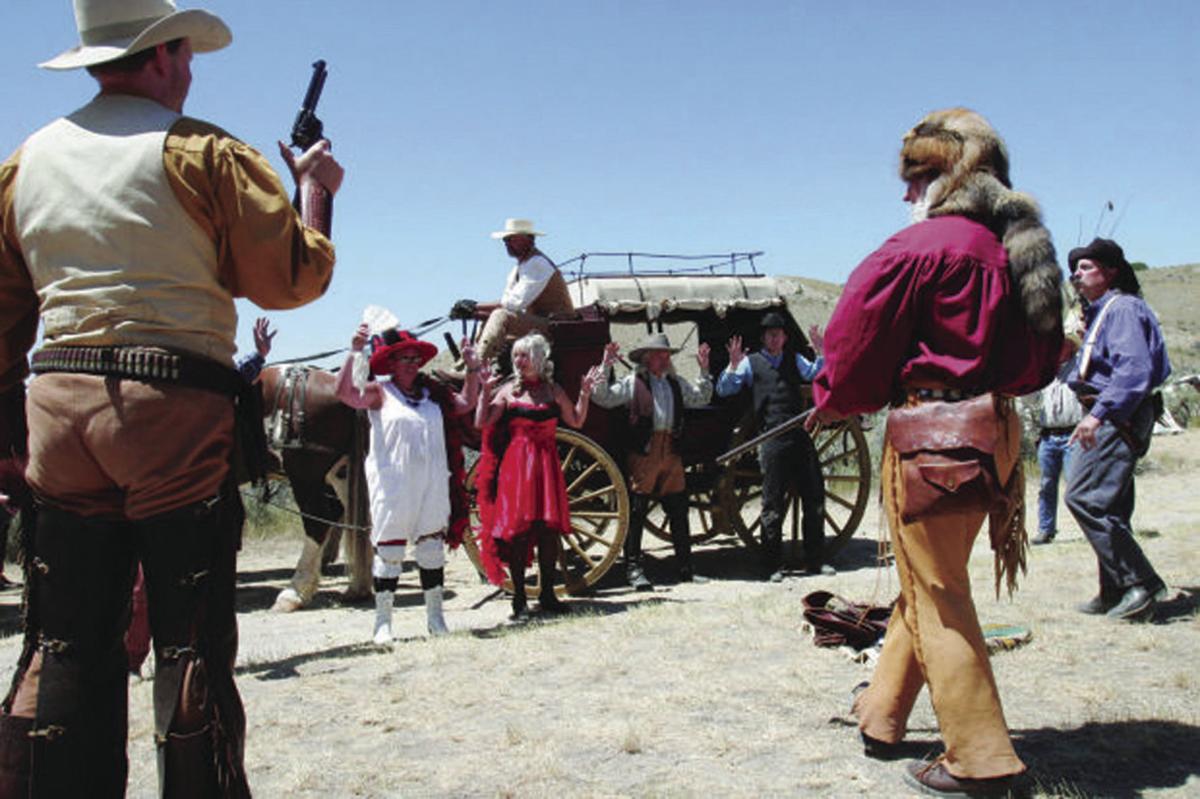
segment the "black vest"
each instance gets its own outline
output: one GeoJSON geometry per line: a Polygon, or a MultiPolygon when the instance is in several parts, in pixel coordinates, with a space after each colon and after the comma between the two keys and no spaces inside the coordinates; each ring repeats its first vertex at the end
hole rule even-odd
{"type": "Polygon", "coordinates": [[[779,369],[775,368],[763,354],[755,352],[748,356],[753,379],[752,391],[754,407],[760,431],[773,427],[802,412],[804,402],[801,390],[803,383],[796,364],[795,353],[785,348],[779,369]]]}
{"type": "MultiPolygon", "coordinates": [[[[635,375],[633,395],[629,403],[629,421],[631,432],[631,449],[644,454],[648,452],[653,432],[653,395],[649,377],[646,373],[639,370],[635,375]]],[[[671,390],[672,400],[674,404],[671,430],[672,448],[681,435],[684,416],[684,407],[681,389],[677,378],[672,374],[667,373],[665,377],[671,390]]]]}

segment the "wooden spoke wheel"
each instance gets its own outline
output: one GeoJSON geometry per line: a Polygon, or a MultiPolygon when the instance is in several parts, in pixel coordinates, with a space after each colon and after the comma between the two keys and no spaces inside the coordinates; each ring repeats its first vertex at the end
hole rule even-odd
{"type": "MultiPolygon", "coordinates": [[[[689,500],[690,518],[689,533],[693,543],[705,542],[728,530],[720,516],[716,511],[717,495],[715,488],[715,482],[711,474],[713,464],[694,464],[686,467],[686,491],[689,500]]],[[[670,530],[666,514],[660,502],[656,499],[650,503],[644,529],[655,537],[666,542],[671,542],[670,530]]]]}
{"type": "MultiPolygon", "coordinates": [[[[575,431],[561,428],[555,433],[560,463],[564,472],[571,517],[572,532],[563,537],[555,590],[558,595],[578,594],[601,579],[621,553],[629,522],[629,498],[623,476],[615,461],[593,440],[575,431]]],[[[471,502],[471,528],[464,536],[464,549],[481,575],[485,572],[473,531],[480,524],[475,496],[478,465],[477,461],[467,476],[467,487],[471,502]]],[[[536,560],[527,573],[527,595],[534,600],[541,591],[536,560]]],[[[503,588],[512,593],[512,581],[506,578],[503,588]]]]}
{"type": "MultiPolygon", "coordinates": [[[[853,418],[819,429],[812,437],[821,465],[825,490],[826,559],[836,553],[853,535],[861,521],[870,499],[871,477],[871,461],[866,438],[857,419],[853,418]]],[[[756,451],[751,451],[729,466],[716,485],[717,506],[723,522],[749,546],[758,546],[761,534],[762,474],[756,451]]],[[[798,540],[801,515],[799,497],[790,490],[786,502],[788,513],[784,520],[785,536],[790,528],[792,540],[798,540]]],[[[753,418],[747,415],[739,424],[733,435],[731,447],[749,439],[753,433],[753,418]]]]}

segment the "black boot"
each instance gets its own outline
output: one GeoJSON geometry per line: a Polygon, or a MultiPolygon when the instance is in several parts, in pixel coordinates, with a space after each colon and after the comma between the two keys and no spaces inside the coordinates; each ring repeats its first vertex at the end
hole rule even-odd
{"type": "Polygon", "coordinates": [[[637,591],[653,591],[653,586],[644,573],[642,565],[642,540],[645,518],[650,501],[648,496],[641,494],[631,494],[630,522],[624,544],[624,552],[627,583],[637,591]]]}
{"type": "Polygon", "coordinates": [[[824,527],[824,507],[823,503],[804,506],[802,526],[806,574],[811,576],[818,575],[830,576],[836,573],[832,567],[824,564],[824,540],[825,536],[824,527]]]}
{"type": "Polygon", "coordinates": [[[161,796],[197,796],[250,797],[243,762],[246,719],[232,673],[237,653],[237,631],[235,607],[236,556],[244,515],[236,486],[227,483],[220,498],[179,509],[135,523],[145,575],[156,662],[154,690],[155,734],[158,751],[161,796]]]}
{"type": "Polygon", "coordinates": [[[509,571],[511,580],[513,584],[512,609],[510,620],[520,622],[528,620],[529,616],[527,603],[525,574],[527,542],[523,538],[519,538],[510,543],[509,571]]]}
{"type": "Polygon", "coordinates": [[[662,497],[661,502],[667,515],[679,574],[679,582],[707,583],[707,579],[694,573],[691,561],[691,543],[687,494],[681,492],[662,497]]]}
{"type": "Polygon", "coordinates": [[[5,714],[0,716],[0,797],[25,797],[30,795],[29,788],[31,769],[32,746],[29,734],[34,728],[34,720],[30,718],[16,717],[5,714]]]}
{"type": "Polygon", "coordinates": [[[569,606],[558,598],[554,586],[554,581],[557,569],[558,548],[560,543],[558,533],[551,531],[544,531],[538,543],[538,558],[540,581],[539,607],[542,612],[549,614],[561,614],[569,612],[569,606]]]}
{"type": "Polygon", "coordinates": [[[782,552],[782,519],[775,517],[768,520],[768,514],[764,512],[762,516],[761,550],[762,560],[762,571],[764,578],[770,582],[782,582],[784,575],[784,566],[782,552]]]}
{"type": "MultiPolygon", "coordinates": [[[[122,636],[128,623],[135,561],[133,535],[126,522],[79,516],[47,506],[38,511],[27,581],[29,586],[27,623],[39,642],[38,662],[26,661],[22,665],[37,669],[36,681],[25,684],[30,674],[23,669],[6,704],[22,699],[36,686],[35,717],[28,735],[30,796],[123,796],[127,774],[127,662],[122,636]]],[[[25,722],[6,716],[4,733],[10,737],[25,722]]]]}

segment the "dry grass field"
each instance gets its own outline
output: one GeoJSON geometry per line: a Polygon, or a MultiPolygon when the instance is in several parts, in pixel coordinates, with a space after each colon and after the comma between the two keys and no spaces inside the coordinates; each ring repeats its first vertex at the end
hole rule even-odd
{"type": "MultiPolygon", "coordinates": [[[[801,597],[814,589],[829,589],[852,599],[888,602],[897,590],[893,572],[874,566],[879,518],[873,506],[858,537],[839,555],[837,576],[754,582],[751,552],[733,543],[707,545],[697,553],[699,569],[717,579],[705,585],[663,586],[651,595],[634,595],[615,583],[575,602],[571,617],[513,627],[506,620],[507,602],[480,583],[464,554],[453,555],[448,568],[447,617],[454,635],[428,640],[415,572],[401,581],[396,614],[397,643],[390,650],[368,645],[373,611],[336,602],[345,577],[327,578],[313,608],[286,616],[267,611],[289,574],[300,542],[285,536],[251,541],[242,557],[238,596],[242,644],[237,671],[249,718],[247,761],[253,788],[262,797],[447,797],[904,796],[903,765],[865,759],[847,711],[850,689],[871,672],[839,651],[816,648],[801,629],[801,597]]],[[[1095,557],[1067,516],[1057,542],[1033,550],[1028,574],[1013,601],[993,597],[990,554],[982,537],[971,562],[981,620],[1029,625],[1033,642],[993,658],[1008,719],[1036,796],[1200,796],[1200,679],[1194,662],[1200,649],[1200,554],[1197,543],[1200,430],[1156,441],[1139,482],[1136,524],[1142,544],[1173,590],[1153,624],[1130,625],[1078,615],[1072,607],[1095,591],[1095,557]]],[[[155,777],[148,680],[131,683],[130,797],[153,796],[155,777]]],[[[938,750],[935,718],[924,697],[917,706],[908,740],[914,758],[938,750]]],[[[8,677],[20,641],[12,632],[19,597],[10,591],[0,596],[0,613],[10,634],[0,641],[0,661],[8,677]]],[[[656,546],[651,577],[668,578],[668,547],[656,546]]]]}
{"type": "MultiPolygon", "coordinates": [[[[464,553],[453,554],[447,568],[447,638],[427,639],[416,572],[406,573],[397,596],[394,647],[370,645],[373,609],[337,601],[347,579],[336,566],[310,609],[285,616],[268,612],[299,554],[299,524],[283,535],[249,536],[241,558],[237,599],[241,632],[238,678],[249,720],[247,763],[254,792],[261,797],[475,797],[906,796],[902,764],[865,759],[848,708],[851,688],[871,673],[840,651],[816,648],[801,627],[801,599],[821,588],[855,600],[886,604],[897,593],[894,571],[876,564],[879,512],[873,503],[856,537],[836,558],[837,576],[759,583],[754,553],[732,540],[718,539],[696,552],[697,570],[715,578],[705,585],[670,585],[670,548],[650,536],[651,578],[662,584],[653,594],[632,594],[614,579],[574,602],[571,616],[515,626],[507,622],[508,602],[480,581],[464,553]]],[[[992,658],[1017,750],[1029,766],[1033,796],[1200,797],[1200,522],[1200,428],[1178,436],[1157,438],[1138,479],[1137,529],[1140,542],[1172,590],[1153,623],[1133,625],[1082,616],[1072,608],[1096,592],[1095,556],[1063,508],[1058,541],[1032,550],[1028,573],[1014,599],[993,597],[991,555],[981,535],[972,560],[977,607],[983,623],[1019,623],[1032,628],[1032,642],[992,658]]],[[[1200,265],[1142,272],[1146,294],[1164,322],[1178,374],[1200,369],[1200,341],[1194,310],[1200,297],[1200,265]]],[[[130,797],[151,797],[156,791],[150,681],[134,680],[130,687],[130,797]]],[[[825,323],[837,299],[838,286],[788,277],[799,291],[790,307],[800,324],[825,323]]],[[[9,680],[18,649],[19,593],[0,593],[0,679],[9,680]]],[[[924,696],[912,717],[907,747],[914,758],[938,751],[936,720],[924,696]]]]}

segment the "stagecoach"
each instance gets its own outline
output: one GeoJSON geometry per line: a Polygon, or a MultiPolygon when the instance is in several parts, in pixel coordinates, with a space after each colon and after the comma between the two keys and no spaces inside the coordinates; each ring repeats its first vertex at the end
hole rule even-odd
{"type": "MultiPolygon", "coordinates": [[[[779,280],[756,273],[752,252],[680,262],[680,257],[621,254],[625,268],[618,271],[596,271],[594,263],[618,254],[588,254],[561,265],[578,312],[574,318],[553,320],[548,330],[557,380],[573,398],[586,371],[600,362],[605,344],[615,339],[627,350],[648,332],[664,330],[682,351],[673,358],[681,376],[694,376],[698,368],[693,356],[702,341],[711,347],[710,370],[715,379],[728,362],[725,344],[732,335],[741,335],[748,344],[758,342],[761,316],[772,309],[787,319],[789,337],[805,355],[813,356],[807,337],[788,309],[788,298],[779,280]],[[657,269],[635,268],[654,258],[657,269]]],[[[560,427],[556,437],[570,501],[573,529],[564,542],[559,593],[579,594],[600,580],[620,556],[629,521],[630,503],[624,474],[626,409],[608,410],[593,404],[581,431],[560,427]]],[[[758,547],[762,479],[755,448],[721,465],[717,458],[756,434],[748,397],[714,398],[709,406],[686,410],[681,453],[685,464],[694,543],[724,537],[758,547]]],[[[826,555],[832,555],[847,543],[859,526],[870,497],[871,463],[866,438],[858,421],[853,419],[817,430],[814,439],[825,480],[826,555]]],[[[647,532],[669,542],[665,513],[656,506],[648,513],[647,532]]],[[[793,549],[799,546],[799,501],[793,491],[784,530],[790,529],[793,549]]],[[[476,542],[469,535],[464,546],[477,569],[482,569],[476,542]]],[[[468,489],[474,493],[475,468],[468,475],[468,489]]],[[[536,574],[529,574],[532,594],[537,595],[536,574]]],[[[616,377],[624,374],[618,363],[616,377]]]]}

